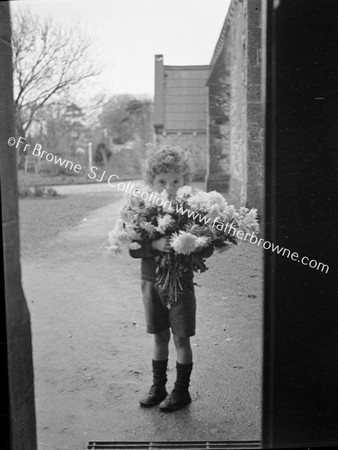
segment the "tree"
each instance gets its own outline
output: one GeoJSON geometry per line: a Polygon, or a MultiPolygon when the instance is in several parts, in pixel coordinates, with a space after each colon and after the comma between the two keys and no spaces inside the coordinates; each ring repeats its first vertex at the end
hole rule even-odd
{"type": "Polygon", "coordinates": [[[36,121],[39,125],[35,130],[35,136],[43,146],[47,148],[55,154],[68,154],[68,156],[75,154],[75,150],[76,142],[88,131],[84,123],[84,114],[81,108],[76,103],[71,103],[67,105],[58,104],[47,107],[45,106],[39,109],[36,114],[36,121]]]}
{"type": "Polygon", "coordinates": [[[152,103],[151,99],[137,99],[131,95],[127,94],[112,96],[102,107],[102,113],[98,116],[102,127],[107,129],[108,133],[116,144],[123,144],[136,138],[138,138],[145,143],[151,140],[151,125],[152,103]]]}
{"type": "Polygon", "coordinates": [[[129,103],[134,97],[128,94],[122,94],[120,95],[114,95],[103,105],[101,114],[99,116],[99,120],[101,125],[103,129],[107,129],[108,135],[113,139],[116,144],[123,144],[132,139],[133,135],[132,131],[130,130],[125,122],[127,115],[126,109],[129,103]]]}
{"type": "Polygon", "coordinates": [[[90,55],[93,42],[90,36],[84,33],[79,29],[67,28],[53,24],[50,19],[43,20],[33,14],[28,10],[20,10],[13,18],[12,34],[14,91],[16,112],[16,123],[17,133],[22,136],[26,136],[36,117],[37,112],[45,106],[50,105],[57,101],[59,95],[67,93],[69,89],[84,80],[100,73],[100,67],[94,63],[90,55]]]}
{"type": "Polygon", "coordinates": [[[126,110],[127,116],[124,121],[128,122],[130,126],[134,131],[134,135],[139,136],[141,140],[145,143],[152,142],[152,123],[151,123],[153,104],[150,99],[133,99],[128,103],[126,110]]]}

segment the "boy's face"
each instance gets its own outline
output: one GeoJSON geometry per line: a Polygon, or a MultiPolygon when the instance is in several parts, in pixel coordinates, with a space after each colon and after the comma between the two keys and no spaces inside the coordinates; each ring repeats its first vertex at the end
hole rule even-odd
{"type": "Polygon", "coordinates": [[[183,175],[177,172],[170,172],[166,173],[162,172],[157,175],[156,174],[152,184],[152,188],[159,193],[165,189],[168,193],[169,198],[175,198],[176,193],[178,189],[184,185],[184,179],[183,175]]]}

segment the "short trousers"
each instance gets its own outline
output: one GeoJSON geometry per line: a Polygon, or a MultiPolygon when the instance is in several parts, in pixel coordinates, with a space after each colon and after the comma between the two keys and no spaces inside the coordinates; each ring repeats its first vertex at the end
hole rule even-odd
{"type": "Polygon", "coordinates": [[[164,301],[159,288],[154,282],[142,280],[141,285],[147,331],[149,334],[156,334],[171,328],[173,334],[180,337],[187,337],[195,335],[196,321],[196,301],[193,283],[191,280],[191,285],[182,292],[177,302],[168,309],[164,301]]]}

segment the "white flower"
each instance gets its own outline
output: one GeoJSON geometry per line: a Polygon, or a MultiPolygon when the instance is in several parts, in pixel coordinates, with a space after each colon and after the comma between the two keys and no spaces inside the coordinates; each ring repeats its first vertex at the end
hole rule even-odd
{"type": "Polygon", "coordinates": [[[117,240],[116,238],[117,232],[114,230],[113,230],[108,233],[108,239],[109,243],[113,245],[117,240]]]}
{"type": "Polygon", "coordinates": [[[215,191],[210,191],[212,192],[207,193],[208,199],[211,204],[217,204],[220,209],[224,209],[227,207],[227,203],[225,199],[219,192],[215,191]]]}
{"type": "Polygon", "coordinates": [[[218,204],[213,204],[215,205],[212,205],[209,211],[206,216],[206,219],[210,218],[211,219],[216,219],[216,218],[221,216],[221,212],[218,204]]]}
{"type": "Polygon", "coordinates": [[[257,209],[253,208],[248,212],[246,213],[242,219],[238,220],[240,229],[245,230],[243,231],[258,232],[259,230],[259,225],[257,219],[257,209]]]}
{"type": "Polygon", "coordinates": [[[173,219],[172,218],[169,214],[166,214],[162,217],[158,218],[158,225],[156,228],[156,230],[162,233],[163,233],[166,231],[167,227],[173,223],[173,219]]]}
{"type": "Polygon", "coordinates": [[[179,231],[179,233],[175,233],[172,237],[170,241],[170,243],[172,247],[177,253],[184,254],[189,254],[197,248],[197,243],[196,245],[197,237],[190,233],[183,231],[179,231]]]}
{"type": "Polygon", "coordinates": [[[144,221],[140,223],[140,227],[150,233],[154,232],[155,230],[155,226],[148,222],[144,221]]]}
{"type": "Polygon", "coordinates": [[[139,207],[140,205],[140,198],[137,197],[130,192],[127,193],[126,192],[123,199],[124,203],[124,207],[125,209],[132,208],[134,209],[139,207]]]}
{"type": "Polygon", "coordinates": [[[123,231],[117,234],[117,242],[122,244],[123,245],[127,245],[130,241],[130,239],[126,231],[123,231]]]}
{"type": "Polygon", "coordinates": [[[128,223],[129,222],[133,219],[134,214],[129,210],[128,209],[124,209],[120,212],[120,216],[123,221],[128,223]]]}
{"type": "Polygon", "coordinates": [[[110,252],[115,252],[113,253],[117,254],[121,253],[121,248],[118,244],[114,244],[106,248],[110,252]]]}
{"type": "Polygon", "coordinates": [[[120,219],[118,219],[115,224],[113,230],[108,233],[108,240],[111,245],[121,245],[119,244],[125,245],[129,243],[130,241],[126,228],[124,226],[124,222],[120,219]]]}
{"type": "Polygon", "coordinates": [[[108,239],[110,243],[111,243],[117,240],[117,237],[119,233],[123,232],[124,229],[122,220],[118,219],[115,223],[113,230],[108,233],[108,239]]]}
{"type": "Polygon", "coordinates": [[[253,208],[246,214],[246,216],[244,218],[244,223],[249,225],[257,222],[257,209],[253,208]]]}
{"type": "Polygon", "coordinates": [[[176,197],[177,200],[181,201],[186,197],[190,195],[191,195],[192,191],[192,187],[188,185],[184,185],[177,190],[176,197]]]}
{"type": "Polygon", "coordinates": [[[207,193],[201,190],[196,190],[198,191],[189,197],[188,196],[187,202],[193,210],[198,210],[204,212],[209,212],[210,209],[212,205],[207,193]]]}
{"type": "Polygon", "coordinates": [[[108,251],[116,253],[121,253],[121,246],[122,246],[129,242],[129,239],[124,230],[121,222],[118,221],[115,226],[113,230],[108,233],[108,241],[110,245],[111,246],[107,247],[108,251]]]}
{"type": "Polygon", "coordinates": [[[126,230],[127,233],[130,238],[130,239],[135,240],[140,240],[141,238],[141,233],[138,232],[133,229],[132,226],[127,225],[126,230]]]}
{"type": "Polygon", "coordinates": [[[174,212],[175,210],[172,205],[171,201],[169,200],[165,201],[165,202],[163,206],[163,211],[170,214],[174,212]]]}
{"type": "Polygon", "coordinates": [[[134,250],[140,249],[141,247],[141,245],[137,242],[132,242],[131,244],[130,242],[129,249],[134,250]]]}
{"type": "Polygon", "coordinates": [[[151,207],[155,207],[157,206],[154,200],[156,194],[155,194],[150,186],[143,185],[141,189],[140,187],[140,195],[142,195],[145,207],[147,208],[151,207]]]}
{"type": "Polygon", "coordinates": [[[238,212],[240,216],[244,217],[248,212],[249,211],[248,208],[242,206],[242,207],[239,208],[238,212]]]}
{"type": "Polygon", "coordinates": [[[234,205],[229,205],[231,206],[228,206],[224,209],[222,214],[219,216],[225,221],[229,221],[235,217],[237,213],[236,212],[234,205]]]}
{"type": "Polygon", "coordinates": [[[206,236],[199,236],[201,237],[197,237],[196,242],[197,247],[205,247],[209,244],[210,240],[210,238],[206,236]]]}

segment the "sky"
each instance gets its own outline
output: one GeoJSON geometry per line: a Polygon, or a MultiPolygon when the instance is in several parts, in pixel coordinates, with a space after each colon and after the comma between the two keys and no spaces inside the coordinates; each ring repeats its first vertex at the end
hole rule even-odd
{"type": "Polygon", "coordinates": [[[25,7],[42,17],[50,16],[54,22],[68,26],[76,24],[95,37],[97,58],[105,67],[103,72],[97,79],[87,83],[82,94],[92,94],[102,92],[111,95],[126,93],[154,96],[154,54],[163,54],[165,65],[209,65],[229,7],[230,0],[95,0],[91,1],[71,0],[46,1],[20,0],[11,3],[12,14],[15,10],[25,7]]]}

